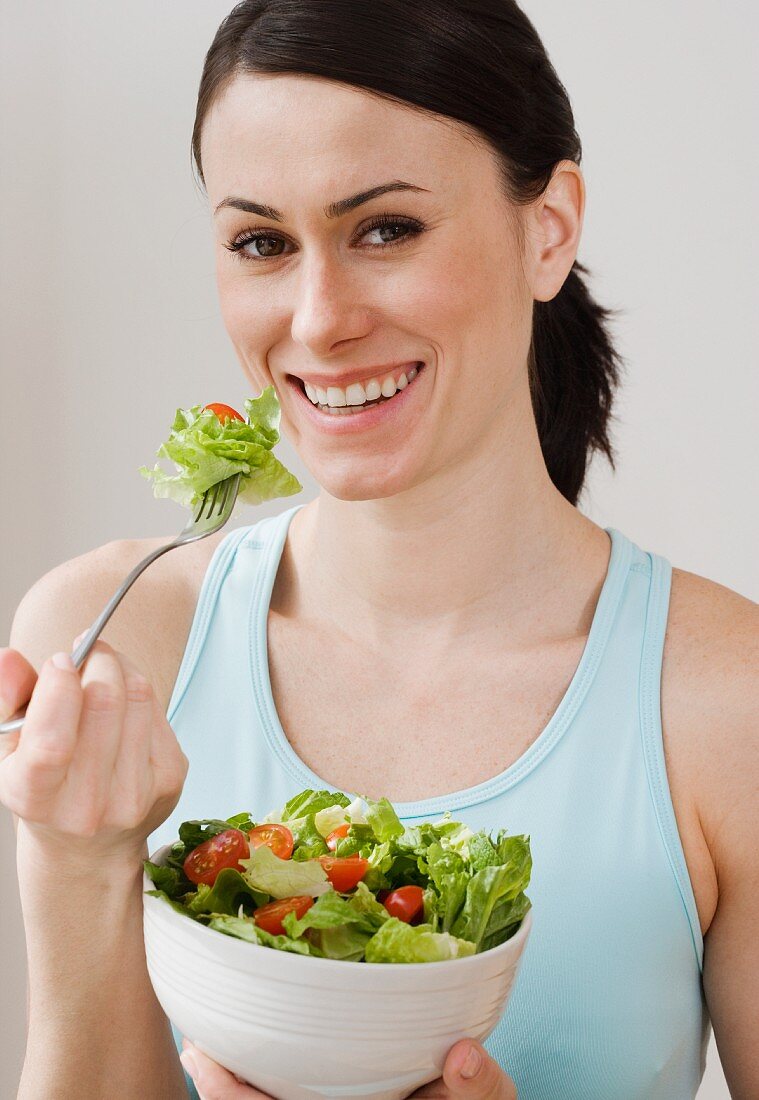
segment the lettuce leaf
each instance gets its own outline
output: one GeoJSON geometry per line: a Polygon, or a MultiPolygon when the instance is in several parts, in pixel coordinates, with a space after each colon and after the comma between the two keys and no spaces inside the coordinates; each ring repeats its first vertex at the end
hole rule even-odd
{"type": "Polygon", "coordinates": [[[391,916],[382,926],[366,945],[365,957],[367,962],[385,963],[434,962],[475,954],[475,945],[465,940],[457,938],[446,932],[438,933],[431,931],[429,927],[422,924],[413,926],[391,916]]]}
{"type": "Polygon", "coordinates": [[[269,896],[263,892],[254,889],[236,869],[229,867],[221,870],[212,886],[202,883],[198,884],[196,893],[185,901],[188,911],[193,914],[207,913],[237,915],[241,896],[245,898],[255,908],[266,904],[269,900],[269,896]]]}
{"type": "Polygon", "coordinates": [[[367,806],[365,817],[366,821],[372,828],[379,842],[383,843],[401,836],[404,832],[404,828],[389,800],[384,798],[375,801],[365,798],[367,806]]]}
{"type": "Polygon", "coordinates": [[[253,889],[267,894],[276,899],[306,895],[315,897],[332,889],[326,873],[318,860],[300,861],[282,859],[275,855],[267,845],[261,845],[251,851],[250,857],[241,859],[240,864],[244,869],[242,876],[253,889]]]}
{"type": "Polygon", "coordinates": [[[168,439],[158,448],[157,457],[172,460],[178,472],[174,474],[166,473],[157,462],[152,469],[140,467],[141,475],[153,481],[155,497],[168,497],[187,507],[197,505],[206,489],[237,472],[242,475],[237,501],[253,504],[298,493],[303,487],[294,475],[285,468],[270,451],[279,440],[280,406],[273,385],[264,389],[259,397],[247,399],[244,403],[249,422],[230,419],[222,422],[216,413],[199,405],[177,410],[168,439]]]}
{"type": "Polygon", "coordinates": [[[295,940],[288,936],[273,935],[256,925],[251,918],[223,915],[211,917],[208,923],[208,927],[255,944],[304,955],[319,954],[304,940],[295,940]]]}
{"type": "Polygon", "coordinates": [[[507,928],[512,924],[511,911],[518,913],[524,907],[523,889],[529,880],[531,869],[531,857],[527,838],[523,836],[504,838],[501,846],[508,857],[508,861],[497,865],[491,864],[484,866],[468,879],[466,890],[466,896],[461,911],[451,927],[453,935],[472,941],[478,949],[486,938],[491,938],[496,927],[507,928]]]}

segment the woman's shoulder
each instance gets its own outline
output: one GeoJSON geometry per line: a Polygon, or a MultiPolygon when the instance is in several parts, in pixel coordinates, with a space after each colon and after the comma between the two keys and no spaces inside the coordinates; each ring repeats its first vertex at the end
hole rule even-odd
{"type": "Polygon", "coordinates": [[[719,715],[736,719],[742,714],[748,717],[746,706],[756,699],[759,646],[759,604],[716,582],[679,568],[673,568],[669,613],[665,640],[663,676],[667,677],[682,703],[698,699],[702,713],[709,713],[715,721],[719,715]]]}
{"type": "MultiPolygon", "coordinates": [[[[133,585],[102,632],[102,639],[131,658],[149,679],[166,709],[187,639],[203,578],[213,553],[226,532],[220,532],[203,540],[174,549],[154,561],[133,585]]],[[[15,614],[10,641],[37,669],[54,651],[71,650],[74,638],[90,626],[130,571],[151,552],[173,540],[175,533],[165,537],[115,540],[92,549],[52,568],[35,582],[22,599],[15,614]]]]}
{"type": "Polygon", "coordinates": [[[674,567],[662,669],[662,720],[667,766],[672,786],[678,790],[681,807],[687,800],[697,818],[715,867],[732,857],[723,846],[736,846],[749,830],[749,818],[756,820],[755,794],[759,770],[759,605],[725,586],[682,569],[674,567]]]}

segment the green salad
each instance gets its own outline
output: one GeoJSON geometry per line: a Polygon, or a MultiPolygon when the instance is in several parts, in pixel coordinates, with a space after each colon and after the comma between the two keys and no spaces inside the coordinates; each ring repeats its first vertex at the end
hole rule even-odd
{"type": "Polygon", "coordinates": [[[184,821],[163,865],[144,860],[144,870],[156,888],[145,892],[163,899],[178,912],[224,934],[279,950],[326,958],[379,963],[414,963],[447,960],[489,950],[514,935],[531,904],[524,891],[531,877],[529,836],[475,831],[445,815],[441,820],[404,827],[388,799],[351,798],[340,792],[307,789],[257,823],[245,811],[229,818],[184,821]]]}
{"type": "Polygon", "coordinates": [[[246,399],[244,403],[247,420],[230,406],[218,403],[177,410],[169,437],[157,450],[158,457],[171,459],[177,468],[177,474],[166,473],[157,462],[152,469],[142,466],[139,473],[154,482],[154,496],[168,497],[185,506],[192,507],[199,502],[207,489],[237,472],[242,475],[237,500],[253,505],[272,499],[299,493],[303,487],[297,479],[272,453],[272,449],[279,440],[280,407],[274,386],[267,386],[257,398],[246,399]]]}

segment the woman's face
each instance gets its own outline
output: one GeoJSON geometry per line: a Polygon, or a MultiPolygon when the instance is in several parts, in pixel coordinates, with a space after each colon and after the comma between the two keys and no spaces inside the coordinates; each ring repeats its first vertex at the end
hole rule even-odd
{"type": "Polygon", "coordinates": [[[253,390],[274,384],[282,407],[282,427],[316,480],[334,497],[353,500],[387,497],[408,490],[469,459],[478,448],[491,455],[493,432],[502,437],[513,417],[524,416],[533,295],[525,277],[516,219],[521,215],[501,194],[496,163],[489,150],[458,124],[379,99],[354,88],[311,76],[243,76],[236,79],[209,112],[202,130],[202,162],[215,230],[218,289],[225,325],[253,390]],[[311,403],[296,378],[321,388],[351,386],[346,405],[362,394],[352,384],[398,377],[419,363],[425,364],[410,384],[371,410],[347,415],[321,412],[311,403]],[[409,186],[333,212],[328,205],[400,180],[409,186]],[[224,200],[238,200],[271,208],[266,212],[243,210],[224,200]]]}

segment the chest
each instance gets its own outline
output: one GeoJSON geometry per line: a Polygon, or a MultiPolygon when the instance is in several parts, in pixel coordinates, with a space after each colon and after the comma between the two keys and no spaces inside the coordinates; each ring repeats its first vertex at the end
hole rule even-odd
{"type": "Polygon", "coordinates": [[[473,641],[469,651],[439,662],[406,647],[391,655],[359,649],[348,639],[324,635],[271,613],[268,622],[269,671],[275,705],[288,741],[299,756],[314,771],[337,787],[401,801],[424,799],[476,785],[506,769],[528,749],[550,720],[571,680],[581,656],[585,638],[571,638],[541,650],[540,661],[530,651],[498,651],[473,641]]]}

